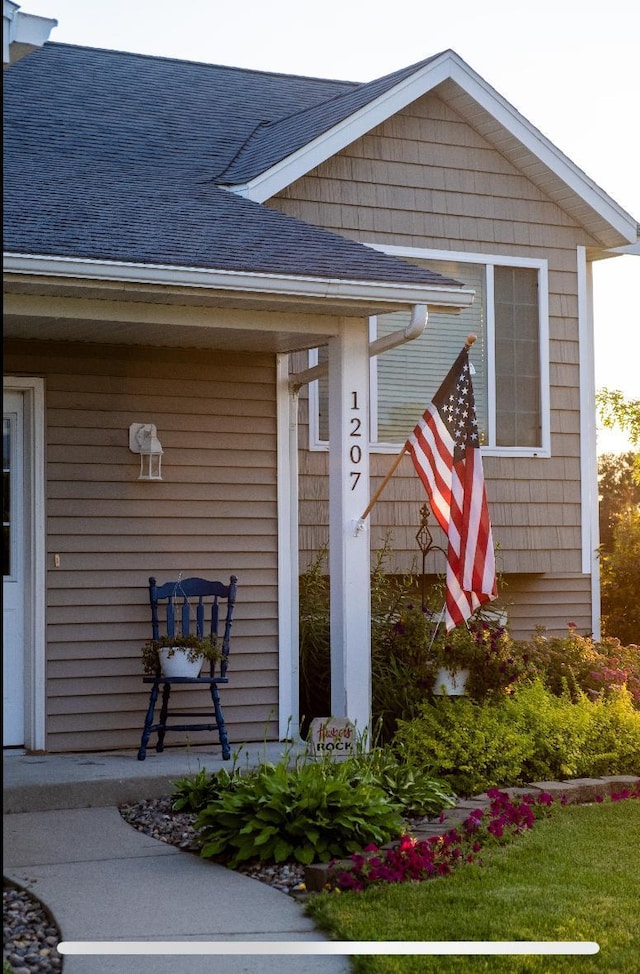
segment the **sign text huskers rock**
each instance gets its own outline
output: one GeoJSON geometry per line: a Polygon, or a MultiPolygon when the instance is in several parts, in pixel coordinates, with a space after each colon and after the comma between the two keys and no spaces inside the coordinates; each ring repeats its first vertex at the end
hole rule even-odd
{"type": "Polygon", "coordinates": [[[355,753],[356,732],[354,724],[346,718],[336,718],[324,717],[313,719],[310,726],[309,749],[316,756],[344,757],[355,753]]]}

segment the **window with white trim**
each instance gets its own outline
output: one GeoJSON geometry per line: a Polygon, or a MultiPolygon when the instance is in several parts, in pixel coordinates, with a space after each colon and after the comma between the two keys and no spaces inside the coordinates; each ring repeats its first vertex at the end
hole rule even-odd
{"type": "MultiPolygon", "coordinates": [[[[441,383],[470,332],[478,336],[469,353],[475,371],[473,382],[483,453],[505,455],[549,455],[548,382],[548,297],[546,261],[474,255],[418,252],[393,247],[392,253],[457,280],[475,291],[474,304],[457,314],[429,310],[428,326],[421,337],[371,359],[371,449],[392,452],[402,446],[441,383]]],[[[328,437],[327,378],[311,384],[311,447],[326,448],[328,437]]],[[[406,326],[410,312],[399,312],[370,319],[370,340],[381,337],[406,326]]],[[[318,349],[311,363],[324,361],[327,349],[318,349]]]]}

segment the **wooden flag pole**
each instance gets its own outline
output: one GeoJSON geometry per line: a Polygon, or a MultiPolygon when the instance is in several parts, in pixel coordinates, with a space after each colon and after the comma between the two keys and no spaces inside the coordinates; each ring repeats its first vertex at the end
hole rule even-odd
{"type": "MultiPolygon", "coordinates": [[[[383,480],[375,492],[358,523],[362,525],[374,506],[388,482],[394,474],[407,450],[406,443],[402,450],[395,459],[383,480]]],[[[465,342],[464,349],[468,351],[478,338],[475,334],[469,334],[465,342]]]]}

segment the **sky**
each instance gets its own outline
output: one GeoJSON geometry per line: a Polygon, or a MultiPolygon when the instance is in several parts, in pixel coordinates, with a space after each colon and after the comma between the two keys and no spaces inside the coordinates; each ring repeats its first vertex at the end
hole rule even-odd
{"type": "MultiPolygon", "coordinates": [[[[50,37],[53,41],[278,72],[354,81],[370,81],[450,47],[634,218],[640,222],[640,132],[638,108],[638,51],[640,47],[640,2],[632,0],[542,0],[526,5],[509,0],[438,0],[324,0],[318,4],[306,4],[301,0],[178,0],[22,0],[21,11],[59,20],[50,37]]],[[[640,256],[622,256],[596,263],[594,270],[596,386],[621,390],[627,398],[640,399],[640,256]]],[[[598,432],[598,449],[615,451],[629,448],[625,435],[598,432]]]]}

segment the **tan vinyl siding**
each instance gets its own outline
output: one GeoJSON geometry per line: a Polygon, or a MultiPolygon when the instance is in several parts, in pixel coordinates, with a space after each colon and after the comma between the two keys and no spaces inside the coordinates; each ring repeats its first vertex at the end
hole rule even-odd
{"type": "MultiPolygon", "coordinates": [[[[594,244],[589,235],[436,94],[425,96],[281,192],[270,204],[286,213],[316,223],[363,242],[439,250],[548,260],[549,314],[551,458],[486,457],[485,472],[500,566],[505,573],[558,573],[562,580],[581,572],[579,367],[576,247],[594,244]]],[[[398,569],[407,571],[420,556],[415,540],[424,493],[408,459],[402,462],[370,517],[372,547],[389,532],[398,569]]],[[[326,453],[306,453],[306,429],[301,429],[301,545],[303,566],[326,537],[327,493],[318,478],[328,469],[326,453]]],[[[372,494],[393,461],[393,456],[374,453],[371,458],[372,494]]],[[[581,579],[588,589],[591,579],[581,579]]]]}
{"type": "MultiPolygon", "coordinates": [[[[5,351],[5,371],[43,376],[46,384],[47,542],[47,750],[60,751],[138,747],[148,694],[141,680],[140,648],[150,635],[147,583],[152,574],[161,582],[183,574],[226,579],[233,573],[240,579],[233,634],[229,686],[222,691],[231,744],[276,736],[278,689],[275,363],[272,355],[253,356],[198,350],[14,342],[5,351]],[[138,482],[139,457],[128,450],[128,429],[131,422],[155,422],[164,451],[161,483],[138,482]],[[54,555],[60,556],[60,568],[54,568],[54,555]]],[[[217,742],[217,733],[195,735],[194,743],[217,742]]],[[[196,710],[211,700],[198,689],[183,695],[201,694],[196,710]]],[[[180,742],[178,734],[167,736],[167,744],[180,742]]]]}
{"type": "Polygon", "coordinates": [[[579,574],[563,574],[559,572],[554,575],[529,576],[525,575],[510,576],[504,599],[509,605],[509,615],[512,634],[519,639],[530,638],[538,626],[545,626],[549,634],[567,634],[569,622],[575,623],[578,633],[591,634],[591,577],[579,574]]]}

